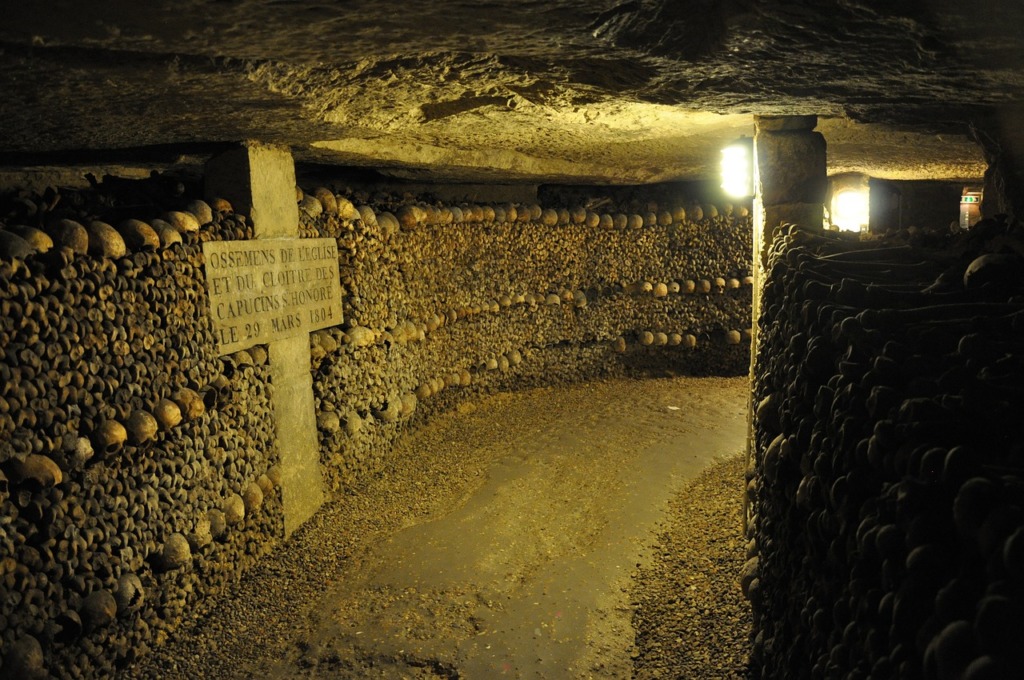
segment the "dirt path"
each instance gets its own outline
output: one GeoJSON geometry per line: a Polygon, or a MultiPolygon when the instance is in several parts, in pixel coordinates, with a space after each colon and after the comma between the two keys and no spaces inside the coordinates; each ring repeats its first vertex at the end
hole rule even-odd
{"type": "Polygon", "coordinates": [[[198,672],[208,677],[325,678],[505,677],[524,678],[629,678],[636,653],[629,588],[640,567],[649,563],[656,530],[667,512],[669,499],[712,462],[743,450],[747,380],[675,378],[643,381],[611,381],[492,397],[461,413],[442,417],[403,441],[391,472],[354,501],[329,505],[289,546],[271,559],[233,601],[213,614],[192,636],[161,652],[160,671],[198,672]],[[268,610],[261,602],[279,586],[278,606],[268,610]],[[216,651],[202,653],[203,640],[216,640],[216,651]]]}

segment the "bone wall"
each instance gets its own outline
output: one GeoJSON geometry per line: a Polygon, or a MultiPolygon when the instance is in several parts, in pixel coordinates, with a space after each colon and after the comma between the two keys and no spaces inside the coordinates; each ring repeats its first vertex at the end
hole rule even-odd
{"type": "MultiPolygon", "coordinates": [[[[274,394],[265,345],[218,358],[209,313],[201,245],[204,240],[253,238],[251,222],[221,199],[198,200],[188,186],[166,176],[139,181],[107,177],[93,188],[0,195],[0,673],[5,677],[109,677],[202,615],[284,535],[272,406],[274,394]]],[[[743,374],[748,364],[750,228],[747,217],[694,206],[621,205],[618,212],[512,204],[447,206],[407,197],[329,191],[297,191],[303,235],[338,239],[345,322],[309,337],[323,472],[332,492],[354,493],[385,466],[392,442],[427,418],[493,391],[567,383],[594,377],[674,372],[743,374]]]]}
{"type": "Polygon", "coordinates": [[[187,211],[137,205],[97,192],[54,192],[48,196],[14,196],[4,202],[4,224],[0,236],[0,657],[3,677],[108,677],[160,642],[182,622],[193,619],[276,543],[283,531],[266,354],[264,347],[218,359],[208,313],[201,240],[247,236],[246,218],[195,201],[187,211]]]}
{"type": "Polygon", "coordinates": [[[313,370],[324,470],[332,490],[350,489],[376,472],[395,438],[433,413],[489,392],[571,382],[602,376],[666,372],[741,374],[747,371],[750,304],[750,229],[747,217],[720,214],[715,206],[665,209],[652,204],[646,213],[598,213],[581,208],[513,204],[449,206],[391,198],[369,207],[321,188],[301,197],[302,224],[306,234],[338,238],[346,324],[312,335],[313,370]]]}
{"type": "Polygon", "coordinates": [[[750,540],[742,582],[755,614],[752,678],[869,678],[932,679],[1017,677],[1024,650],[1024,589],[1024,434],[1019,417],[1024,400],[1020,387],[1021,356],[1016,336],[1021,327],[1020,250],[1006,224],[988,219],[967,233],[951,235],[944,224],[934,231],[905,230],[885,240],[864,241],[791,228],[775,240],[768,262],[755,375],[755,447],[749,470],[750,540]]]}

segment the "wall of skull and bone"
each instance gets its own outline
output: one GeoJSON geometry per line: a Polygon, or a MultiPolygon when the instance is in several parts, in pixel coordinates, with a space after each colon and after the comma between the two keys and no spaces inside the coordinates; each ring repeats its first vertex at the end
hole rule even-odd
{"type": "Polygon", "coordinates": [[[946,224],[900,230],[880,239],[863,240],[794,227],[785,228],[773,242],[767,261],[754,380],[755,444],[748,471],[749,539],[742,583],[754,611],[752,678],[1015,678],[1024,654],[1024,451],[1020,412],[1024,402],[1018,334],[1024,325],[1020,276],[1024,251],[1018,231],[1002,217],[985,219],[969,231],[951,231],[946,224]]]}
{"type": "MultiPolygon", "coordinates": [[[[251,222],[225,202],[165,175],[144,181],[106,177],[88,189],[5,190],[0,219],[0,671],[67,677],[100,677],[125,666],[204,613],[267,552],[283,542],[281,474],[274,434],[272,384],[265,345],[219,357],[209,312],[202,242],[253,238],[251,222]]],[[[310,335],[310,356],[323,477],[331,494],[355,493],[382,468],[396,439],[436,414],[491,393],[612,376],[676,373],[740,375],[747,371],[750,310],[750,224],[744,210],[687,200],[669,205],[634,199],[592,210],[575,204],[444,204],[431,198],[320,187],[296,189],[302,236],[337,239],[345,322],[310,335]]]]}

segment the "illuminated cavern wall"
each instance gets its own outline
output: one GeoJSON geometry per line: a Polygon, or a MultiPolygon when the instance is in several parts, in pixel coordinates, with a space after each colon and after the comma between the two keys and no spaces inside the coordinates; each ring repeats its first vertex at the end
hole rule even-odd
{"type": "MultiPolygon", "coordinates": [[[[274,437],[273,390],[265,345],[219,358],[211,324],[201,244],[208,239],[252,239],[251,222],[221,199],[200,200],[182,184],[164,178],[136,181],[107,178],[94,189],[4,193],[0,236],[0,670],[6,676],[102,677],[131,662],[206,609],[284,536],[279,463],[274,437]]],[[[602,214],[571,206],[447,205],[380,194],[370,196],[313,188],[297,191],[303,236],[334,236],[339,244],[344,324],[310,334],[310,352],[323,473],[331,492],[354,493],[381,468],[395,439],[433,414],[493,391],[566,383],[603,376],[675,373],[742,374],[748,366],[750,228],[747,217],[708,206],[623,205],[602,214]]]]}
{"type": "Polygon", "coordinates": [[[702,208],[653,211],[648,215],[506,205],[438,206],[391,203],[378,206],[375,216],[343,199],[342,213],[368,217],[358,221],[320,210],[307,196],[302,221],[308,234],[338,238],[346,324],[312,335],[313,369],[324,467],[332,489],[342,489],[374,470],[396,436],[425,415],[492,391],[572,382],[595,377],[653,372],[740,374],[746,372],[750,300],[748,220],[737,215],[704,216],[702,208]]]}

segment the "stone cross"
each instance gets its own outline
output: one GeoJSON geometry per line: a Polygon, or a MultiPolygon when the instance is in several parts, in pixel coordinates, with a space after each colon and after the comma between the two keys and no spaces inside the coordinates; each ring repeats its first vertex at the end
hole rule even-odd
{"type": "Polygon", "coordinates": [[[204,243],[206,278],[220,354],[224,354],[268,342],[276,436],[282,473],[281,486],[286,538],[321,507],[324,497],[310,367],[309,331],[341,323],[340,286],[336,244],[333,239],[300,239],[294,163],[289,149],[248,141],[209,160],[205,170],[205,195],[227,199],[236,212],[249,215],[254,227],[255,240],[204,243]]]}

